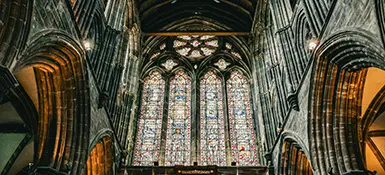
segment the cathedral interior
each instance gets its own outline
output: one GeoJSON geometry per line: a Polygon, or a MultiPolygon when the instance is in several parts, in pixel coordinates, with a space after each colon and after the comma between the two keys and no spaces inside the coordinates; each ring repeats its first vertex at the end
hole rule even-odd
{"type": "Polygon", "coordinates": [[[28,174],[35,175],[123,175],[187,174],[324,175],[385,175],[385,0],[0,0],[0,175],[28,174]]]}

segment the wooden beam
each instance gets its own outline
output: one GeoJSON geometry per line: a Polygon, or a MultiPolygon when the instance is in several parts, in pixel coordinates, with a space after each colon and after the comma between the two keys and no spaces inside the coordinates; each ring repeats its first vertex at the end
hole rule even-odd
{"type": "Polygon", "coordinates": [[[195,35],[199,36],[206,35],[223,36],[245,36],[249,35],[249,32],[224,32],[206,31],[203,31],[199,32],[158,32],[144,33],[145,36],[188,36],[195,35]]]}

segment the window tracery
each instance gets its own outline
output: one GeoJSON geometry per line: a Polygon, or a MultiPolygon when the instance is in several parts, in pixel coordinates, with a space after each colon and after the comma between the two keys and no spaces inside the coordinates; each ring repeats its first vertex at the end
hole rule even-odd
{"type": "Polygon", "coordinates": [[[229,122],[230,130],[231,150],[232,162],[237,162],[237,165],[246,166],[254,166],[258,164],[257,160],[257,156],[255,134],[253,127],[253,122],[251,112],[251,110],[248,84],[244,76],[241,72],[237,71],[233,71],[230,76],[226,83],[227,85],[229,122]]]}
{"type": "MultiPolygon", "coordinates": [[[[255,138],[255,134],[250,103],[248,79],[238,70],[230,72],[229,78],[224,79],[221,71],[225,71],[232,63],[227,62],[224,57],[215,62],[206,63],[218,68],[219,72],[209,71],[198,77],[193,71],[189,75],[186,71],[170,72],[177,66],[183,66],[185,62],[169,58],[155,63],[160,67],[164,68],[165,72],[164,77],[158,72],[151,73],[145,80],[143,84],[143,93],[141,111],[138,127],[137,147],[134,156],[134,165],[153,165],[155,161],[165,166],[182,165],[191,165],[192,161],[198,160],[200,165],[208,165],[229,166],[232,161],[241,166],[253,166],[258,165],[255,138]],[[152,91],[162,91],[162,102],[148,100],[152,91]],[[156,127],[151,123],[147,124],[147,117],[150,113],[155,114],[151,117],[159,119],[156,127]],[[191,135],[193,122],[197,121],[196,135],[191,135]],[[159,134],[155,136],[150,134],[146,136],[147,129],[159,134]],[[156,84],[154,80],[150,80],[152,76],[161,81],[156,84]],[[154,144],[155,149],[143,143],[154,144]],[[197,104],[196,109],[192,109],[191,104],[197,104]],[[191,93],[196,86],[198,93],[191,93]],[[170,80],[166,80],[171,74],[175,74],[170,80]],[[168,110],[162,113],[164,104],[168,110]],[[200,151],[196,154],[191,154],[195,149],[200,151]],[[194,115],[192,110],[196,110],[199,115],[194,115]],[[152,141],[146,141],[147,137],[151,137],[152,141]],[[165,140],[160,144],[160,137],[165,140]],[[158,105],[156,109],[151,104],[158,105]],[[231,143],[226,143],[226,140],[231,140],[231,143]]],[[[218,47],[218,39],[213,36],[181,36],[174,40],[175,51],[186,55],[190,59],[195,58],[188,56],[194,54],[202,56],[212,54],[209,47],[204,46],[209,45],[218,47]]],[[[230,43],[224,43],[224,52],[240,59],[242,57],[230,43]]],[[[201,68],[196,65],[190,69],[199,72],[201,68]]],[[[167,46],[159,46],[160,50],[167,46]]],[[[192,61],[196,61],[201,57],[197,57],[192,61]]]]}
{"type": "Polygon", "coordinates": [[[180,54],[189,58],[196,59],[202,58],[202,57],[211,55],[213,53],[217,50],[218,46],[218,40],[215,36],[211,36],[207,35],[208,36],[178,36],[174,41],[173,46],[176,52],[180,54]]]}
{"type": "Polygon", "coordinates": [[[211,165],[226,166],[225,138],[225,130],[223,110],[222,93],[222,81],[212,72],[207,72],[204,76],[200,83],[200,130],[201,160],[202,165],[211,165]]]}
{"type": "Polygon", "coordinates": [[[134,165],[145,166],[153,165],[153,161],[158,161],[159,157],[160,145],[161,132],[162,120],[163,106],[165,82],[162,77],[160,73],[155,71],[150,74],[144,81],[142,101],[140,102],[142,103],[140,113],[140,117],[138,123],[137,137],[134,160],[133,163],[134,165]]]}
{"type": "Polygon", "coordinates": [[[191,80],[189,76],[184,72],[180,71],[172,78],[170,82],[169,103],[169,109],[167,129],[166,149],[165,158],[165,166],[174,165],[190,165],[190,145],[191,139],[190,135],[191,125],[191,107],[190,103],[191,99],[191,80]]]}

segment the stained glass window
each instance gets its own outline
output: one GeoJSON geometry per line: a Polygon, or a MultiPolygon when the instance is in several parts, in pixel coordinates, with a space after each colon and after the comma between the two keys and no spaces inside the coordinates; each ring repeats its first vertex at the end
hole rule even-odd
{"type": "Polygon", "coordinates": [[[210,55],[215,52],[218,47],[218,40],[215,36],[211,36],[207,35],[208,36],[178,36],[174,41],[174,46],[175,51],[181,55],[191,58],[195,59],[210,55]]]}
{"type": "Polygon", "coordinates": [[[207,72],[203,78],[200,82],[200,145],[201,149],[200,154],[200,158],[202,165],[211,165],[226,166],[225,138],[225,131],[223,111],[222,100],[222,84],[220,79],[212,72],[207,72]]]}
{"type": "Polygon", "coordinates": [[[170,80],[169,106],[168,114],[167,135],[166,143],[165,164],[166,166],[175,165],[190,165],[190,145],[191,139],[190,135],[191,129],[191,89],[191,80],[189,76],[183,72],[179,72],[170,80]]]}
{"type": "Polygon", "coordinates": [[[140,117],[138,123],[138,128],[137,135],[135,152],[133,164],[141,166],[147,165],[153,165],[153,161],[158,161],[159,157],[160,143],[162,119],[164,92],[165,82],[159,72],[152,72],[149,76],[145,78],[143,88],[143,94],[141,104],[140,117]]]}
{"type": "Polygon", "coordinates": [[[230,142],[231,150],[232,162],[237,162],[237,165],[244,166],[255,166],[258,164],[257,159],[256,144],[255,137],[255,133],[253,127],[253,123],[251,111],[249,92],[249,86],[247,82],[242,73],[238,71],[233,71],[230,76],[226,83],[227,84],[229,124],[230,128],[230,136],[231,144],[230,142]]]}

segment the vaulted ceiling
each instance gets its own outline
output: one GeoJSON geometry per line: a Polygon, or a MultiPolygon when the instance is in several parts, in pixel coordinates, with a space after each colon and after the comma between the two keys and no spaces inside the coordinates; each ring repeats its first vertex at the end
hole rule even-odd
{"type": "Polygon", "coordinates": [[[259,0],[137,0],[137,5],[139,10],[141,22],[141,28],[143,32],[179,31],[202,31],[213,30],[245,32],[249,32],[251,29],[256,5],[259,0]]]}

